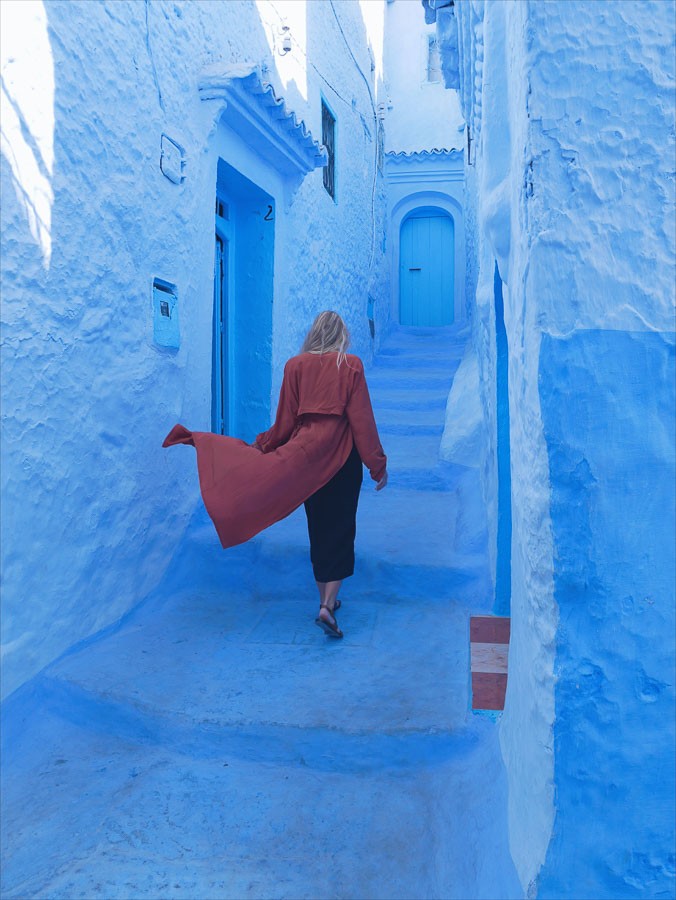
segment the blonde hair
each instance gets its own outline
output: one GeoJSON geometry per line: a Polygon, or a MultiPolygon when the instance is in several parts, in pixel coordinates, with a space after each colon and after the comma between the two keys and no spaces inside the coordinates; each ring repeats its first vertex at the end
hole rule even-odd
{"type": "Polygon", "coordinates": [[[310,353],[321,354],[329,352],[338,352],[337,365],[339,366],[344,359],[350,340],[348,329],[338,313],[331,311],[324,311],[317,316],[304,341],[300,353],[310,353]]]}

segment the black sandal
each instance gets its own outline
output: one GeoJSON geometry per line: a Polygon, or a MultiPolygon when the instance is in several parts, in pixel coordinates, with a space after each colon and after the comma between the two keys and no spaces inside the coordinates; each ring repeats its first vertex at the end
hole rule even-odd
{"type": "Polygon", "coordinates": [[[327,621],[318,616],[315,620],[315,624],[322,628],[327,635],[336,638],[343,638],[343,632],[338,627],[337,621],[331,609],[327,605],[322,604],[319,609],[326,609],[332,621],[327,621]]]}

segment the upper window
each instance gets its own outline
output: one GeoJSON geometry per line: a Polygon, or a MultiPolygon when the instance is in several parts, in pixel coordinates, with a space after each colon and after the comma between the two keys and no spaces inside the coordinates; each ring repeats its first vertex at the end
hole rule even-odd
{"type": "Polygon", "coordinates": [[[330,196],[335,199],[335,118],[322,98],[321,106],[322,116],[322,142],[327,151],[328,159],[327,164],[323,169],[323,184],[330,196]]]}
{"type": "Polygon", "coordinates": [[[436,34],[429,34],[427,37],[427,56],[426,79],[428,83],[438,83],[442,81],[441,63],[441,59],[439,47],[436,34]]]}

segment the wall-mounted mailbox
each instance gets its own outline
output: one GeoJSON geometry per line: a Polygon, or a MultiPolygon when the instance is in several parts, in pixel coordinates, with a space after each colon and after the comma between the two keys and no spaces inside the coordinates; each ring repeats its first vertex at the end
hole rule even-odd
{"type": "Polygon", "coordinates": [[[178,349],[180,345],[180,340],[178,314],[178,300],[176,286],[156,277],[153,281],[153,331],[155,343],[160,346],[178,349]]]}

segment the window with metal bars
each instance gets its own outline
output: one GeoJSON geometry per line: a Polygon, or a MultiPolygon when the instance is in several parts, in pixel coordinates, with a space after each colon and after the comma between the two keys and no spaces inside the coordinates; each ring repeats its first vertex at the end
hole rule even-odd
{"type": "Polygon", "coordinates": [[[321,105],[322,115],[322,142],[327,151],[328,159],[327,165],[323,169],[323,183],[325,188],[331,197],[335,199],[335,118],[330,110],[322,99],[321,105]]]}
{"type": "Polygon", "coordinates": [[[436,34],[429,34],[427,37],[427,60],[426,81],[429,83],[440,83],[442,79],[441,60],[440,51],[437,39],[436,34]]]}

